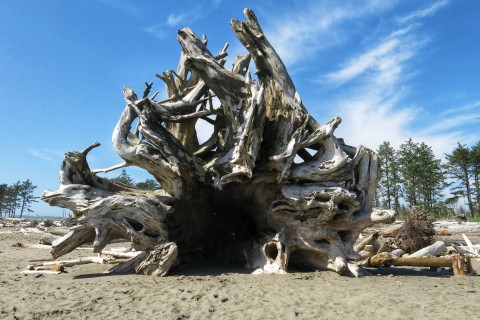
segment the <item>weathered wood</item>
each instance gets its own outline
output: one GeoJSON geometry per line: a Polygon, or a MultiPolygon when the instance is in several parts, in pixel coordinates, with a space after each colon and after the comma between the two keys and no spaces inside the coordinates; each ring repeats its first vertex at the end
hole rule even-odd
{"type": "Polygon", "coordinates": [[[363,250],[364,249],[366,245],[370,245],[374,243],[378,238],[380,234],[377,232],[374,233],[361,241],[361,242],[354,246],[354,250],[355,252],[359,252],[363,250]]]}
{"type": "Polygon", "coordinates": [[[456,255],[452,257],[452,266],[454,274],[454,275],[459,276],[471,276],[476,274],[475,270],[472,267],[470,257],[467,255],[456,255]]]}
{"type": "Polygon", "coordinates": [[[367,262],[367,266],[376,268],[379,267],[401,266],[422,267],[452,267],[452,257],[415,257],[399,258],[389,253],[383,252],[385,253],[380,253],[369,258],[367,262]]]}
{"type": "Polygon", "coordinates": [[[45,233],[40,237],[39,242],[41,244],[48,245],[52,245],[53,242],[57,240],[60,236],[49,233],[45,233]]]}
{"type": "Polygon", "coordinates": [[[149,95],[154,84],[147,82],[140,99],[132,88],[124,87],[125,107],[113,131],[111,144],[125,163],[105,169],[90,170],[87,160],[88,153],[100,144],[94,143],[81,152],[67,152],[62,163],[59,190],[44,192],[42,199],[52,205],[70,209],[79,224],[53,243],[51,254],[57,258],[84,244],[93,244],[93,252],[102,253],[106,245],[117,239],[127,239],[140,254],[129,261],[111,268],[112,272],[134,272],[164,276],[175,264],[178,259],[189,262],[206,259],[222,262],[246,264],[251,268],[267,272],[285,273],[291,264],[319,270],[358,273],[352,265],[363,257],[353,247],[363,229],[374,224],[392,222],[394,211],[371,208],[380,176],[378,157],[374,152],[362,146],[355,148],[334,135],[342,119],[335,117],[322,126],[309,114],[301,99],[285,66],[263,32],[255,15],[250,9],[245,9],[246,21],[231,20],[231,29],[249,53],[237,58],[231,71],[224,68],[227,45],[215,56],[207,47],[207,37],[200,39],[188,27],[177,32],[182,53],[176,71],[169,70],[157,75],[166,85],[169,98],[159,101],[149,95]],[[149,172],[160,184],[161,189],[153,191],[138,190],[97,176],[99,172],[114,170],[126,166],[136,166],[149,172]],[[211,127],[212,135],[203,144],[198,141],[197,126],[201,120],[211,127]],[[250,59],[255,66],[258,80],[253,80],[250,74],[250,59]],[[296,158],[304,161],[293,163],[296,158]]]}
{"type": "Polygon", "coordinates": [[[421,249],[409,255],[409,258],[418,257],[433,256],[437,256],[446,250],[446,247],[444,242],[442,241],[438,241],[431,245],[421,249]]]}

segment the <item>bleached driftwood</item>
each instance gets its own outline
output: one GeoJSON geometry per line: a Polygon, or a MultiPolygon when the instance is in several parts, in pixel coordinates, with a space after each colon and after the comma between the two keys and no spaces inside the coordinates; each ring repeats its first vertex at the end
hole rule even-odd
{"type": "Polygon", "coordinates": [[[60,236],[49,233],[45,233],[40,237],[39,242],[40,244],[47,245],[52,245],[53,242],[59,238],[59,237],[60,236]]]}
{"type": "Polygon", "coordinates": [[[65,227],[46,227],[45,230],[48,233],[53,234],[51,235],[63,236],[69,233],[69,229],[65,227]]]}
{"type": "Polygon", "coordinates": [[[116,258],[133,258],[138,256],[141,252],[142,251],[127,252],[123,252],[111,250],[102,250],[102,255],[107,255],[116,258]]]}
{"type": "Polygon", "coordinates": [[[437,256],[439,255],[446,250],[445,242],[441,241],[437,241],[431,245],[421,249],[409,255],[409,258],[420,257],[433,256],[437,256]]]}
{"type": "Polygon", "coordinates": [[[105,261],[105,259],[101,257],[96,256],[92,256],[90,257],[84,257],[75,259],[65,260],[50,261],[46,262],[36,263],[32,264],[33,267],[43,266],[47,266],[62,265],[65,267],[69,267],[77,265],[94,263],[103,264],[105,261]]]}
{"type": "Polygon", "coordinates": [[[435,230],[446,230],[451,234],[462,234],[462,233],[471,235],[472,234],[480,235],[480,223],[476,222],[466,222],[446,221],[441,221],[437,222],[433,222],[435,230]]]}
{"type": "Polygon", "coordinates": [[[61,274],[62,272],[63,271],[46,270],[24,270],[20,272],[26,274],[61,274]]]}
{"type": "MultiPolygon", "coordinates": [[[[354,250],[355,252],[359,252],[363,250],[367,245],[372,245],[378,238],[380,234],[377,232],[374,233],[361,241],[361,242],[354,246],[354,250]]],[[[370,251],[371,253],[371,250],[367,250],[365,251],[370,251]]]]}
{"type": "Polygon", "coordinates": [[[373,199],[380,176],[377,154],[361,145],[357,148],[347,145],[333,134],[342,121],[337,116],[322,126],[308,113],[283,63],[263,32],[253,11],[245,9],[246,21],[231,20],[231,29],[249,53],[237,57],[231,70],[224,67],[227,45],[215,56],[206,46],[206,39],[200,40],[188,27],[178,31],[178,39],[182,50],[176,71],[169,70],[157,75],[166,83],[168,98],[160,101],[149,95],[153,84],[147,82],[144,92],[139,96],[130,88],[124,87],[125,107],[112,135],[113,147],[125,162],[118,167],[135,166],[145,169],[160,183],[161,189],[154,191],[142,191],[99,177],[100,170],[90,170],[86,155],[100,143],[94,143],[83,151],[66,153],[61,169],[59,190],[44,192],[42,199],[52,205],[70,209],[80,224],[52,244],[52,256],[57,258],[84,244],[93,243],[94,252],[102,252],[106,245],[116,239],[128,239],[135,250],[144,252],[128,263],[114,267],[114,271],[134,270],[139,273],[165,275],[178,258],[184,261],[207,260],[244,264],[266,271],[285,272],[291,263],[320,270],[346,271],[350,263],[362,257],[352,248],[361,231],[377,223],[390,222],[394,215],[393,210],[372,210],[373,199]],[[212,135],[203,144],[198,141],[196,125],[201,122],[211,127],[212,135]],[[257,82],[250,77],[251,60],[256,67],[257,82]]]}

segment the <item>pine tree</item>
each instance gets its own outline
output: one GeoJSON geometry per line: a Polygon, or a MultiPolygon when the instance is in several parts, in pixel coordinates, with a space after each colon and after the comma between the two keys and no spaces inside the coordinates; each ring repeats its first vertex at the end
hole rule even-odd
{"type": "Polygon", "coordinates": [[[385,141],[380,146],[378,150],[379,161],[382,173],[382,178],[379,184],[379,190],[378,188],[379,195],[383,200],[384,207],[395,210],[398,214],[400,207],[400,200],[401,193],[400,176],[398,162],[395,149],[391,146],[389,142],[385,141]]]}
{"type": "Polygon", "coordinates": [[[121,183],[126,185],[127,186],[131,187],[135,187],[135,183],[133,179],[129,176],[125,169],[122,169],[121,174],[117,177],[112,179],[112,181],[120,182],[121,183]]]}
{"type": "Polygon", "coordinates": [[[160,184],[156,181],[152,179],[147,179],[143,182],[140,182],[136,184],[136,188],[146,190],[156,190],[160,188],[160,184]]]}
{"type": "Polygon", "coordinates": [[[450,178],[454,180],[456,184],[452,189],[452,193],[460,197],[465,197],[467,200],[468,210],[471,217],[474,217],[474,210],[472,196],[472,189],[470,181],[473,173],[472,164],[472,155],[470,150],[464,145],[459,144],[453,151],[452,154],[446,154],[448,173],[450,178]]]}
{"type": "Polygon", "coordinates": [[[20,202],[20,214],[19,216],[21,219],[25,210],[29,212],[31,212],[30,207],[34,202],[38,202],[39,197],[35,197],[33,193],[36,188],[28,178],[27,180],[22,182],[19,187],[19,194],[18,194],[20,202]]]}
{"type": "Polygon", "coordinates": [[[410,139],[401,145],[398,154],[399,171],[403,181],[404,198],[410,207],[420,205],[427,211],[432,211],[436,202],[438,201],[445,186],[444,182],[445,178],[442,168],[440,160],[435,158],[432,148],[424,143],[415,143],[410,139]]]}
{"type": "Polygon", "coordinates": [[[472,167],[473,179],[474,193],[476,201],[476,210],[478,215],[480,216],[480,140],[476,145],[471,148],[471,157],[472,163],[473,169],[472,167]]]}

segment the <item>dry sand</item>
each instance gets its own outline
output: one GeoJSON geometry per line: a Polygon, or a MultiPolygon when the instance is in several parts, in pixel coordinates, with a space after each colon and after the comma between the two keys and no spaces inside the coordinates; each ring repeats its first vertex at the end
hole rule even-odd
{"type": "MultiPolygon", "coordinates": [[[[244,273],[233,273],[229,269],[209,266],[193,266],[181,268],[169,276],[161,278],[137,275],[107,275],[102,273],[111,265],[88,264],[67,268],[65,273],[57,275],[25,275],[20,273],[28,264],[30,259],[46,258],[50,255],[47,250],[13,247],[16,242],[36,244],[40,234],[29,235],[6,233],[4,228],[0,234],[0,319],[320,319],[480,319],[480,276],[454,277],[447,272],[439,273],[425,269],[392,268],[375,270],[378,275],[359,278],[342,277],[332,272],[292,273],[285,275],[267,275],[255,276],[244,273]]],[[[93,254],[84,250],[76,250],[63,258],[74,258],[93,254]]],[[[475,260],[474,268],[480,272],[479,264],[475,260]]]]}

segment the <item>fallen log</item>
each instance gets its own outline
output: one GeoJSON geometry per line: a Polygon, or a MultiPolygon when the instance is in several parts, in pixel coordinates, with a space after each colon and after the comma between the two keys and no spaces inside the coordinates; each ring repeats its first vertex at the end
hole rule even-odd
{"type": "Polygon", "coordinates": [[[401,266],[412,267],[437,267],[452,268],[454,275],[475,275],[476,273],[472,267],[469,255],[455,255],[448,257],[415,257],[399,258],[389,253],[380,253],[369,258],[366,264],[367,266],[376,268],[381,267],[401,266]]]}
{"type": "Polygon", "coordinates": [[[442,241],[438,241],[433,244],[424,248],[421,249],[409,255],[408,258],[420,257],[431,256],[436,256],[445,251],[446,249],[445,243],[442,241]]]}
{"type": "Polygon", "coordinates": [[[383,252],[385,253],[380,253],[369,258],[367,262],[367,266],[376,268],[381,267],[400,266],[423,267],[452,267],[452,257],[415,257],[399,258],[390,253],[383,252]]]}

